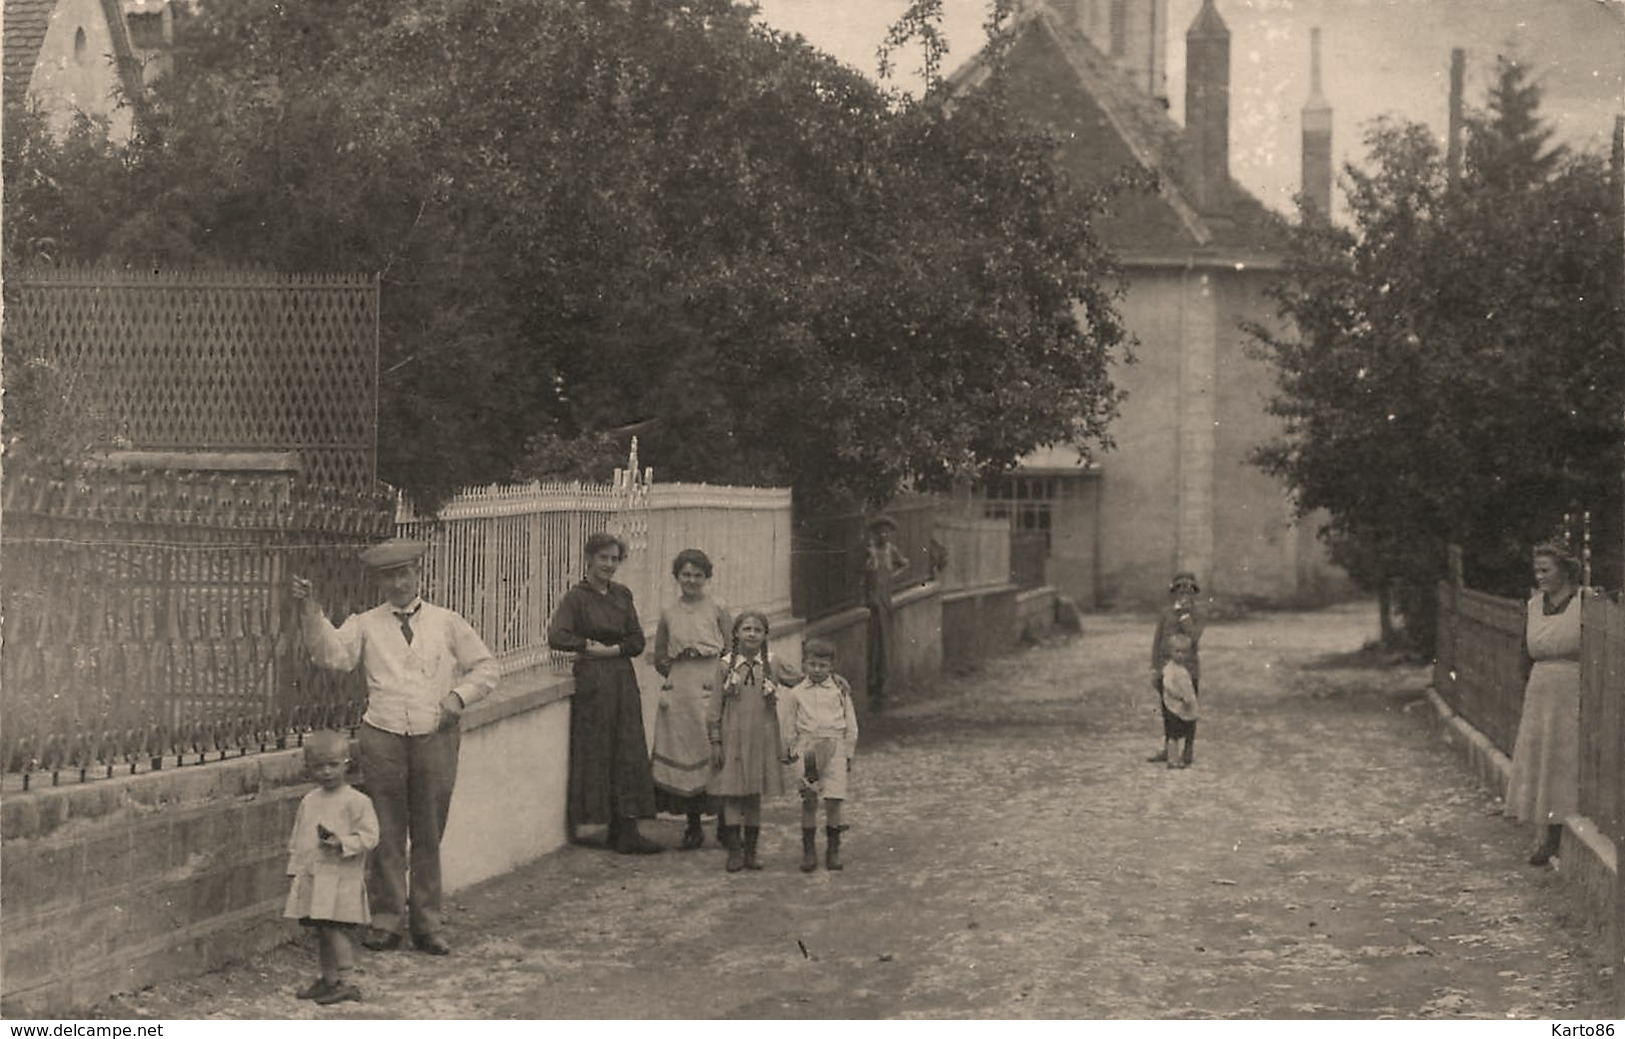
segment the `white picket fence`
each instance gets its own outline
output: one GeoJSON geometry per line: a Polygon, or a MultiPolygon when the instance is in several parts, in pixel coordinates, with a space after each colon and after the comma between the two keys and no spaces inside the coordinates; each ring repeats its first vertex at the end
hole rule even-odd
{"type": "Polygon", "coordinates": [[[641,618],[651,630],[662,606],[677,597],[669,564],[684,547],[704,549],[716,566],[711,592],[732,608],[757,607],[776,614],[790,609],[791,492],[786,488],[742,488],[692,484],[650,485],[647,478],[618,473],[615,484],[552,484],[496,485],[462,491],[432,519],[420,518],[403,502],[397,514],[397,533],[430,542],[424,573],[424,596],[466,616],[500,659],[505,674],[545,665],[563,671],[569,663],[546,648],[546,625],[560,598],[583,577],[583,545],[589,534],[608,529],[629,543],[629,555],[616,578],[632,589],[641,618]]]}

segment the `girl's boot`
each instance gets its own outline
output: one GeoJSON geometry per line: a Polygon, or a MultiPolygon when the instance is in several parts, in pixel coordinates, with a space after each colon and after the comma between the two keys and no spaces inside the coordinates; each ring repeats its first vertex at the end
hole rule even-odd
{"type": "Polygon", "coordinates": [[[844,868],[840,858],[841,833],[848,827],[844,825],[826,827],[827,845],[825,862],[826,868],[831,871],[839,871],[844,868]]]}
{"type": "Polygon", "coordinates": [[[683,850],[691,850],[699,848],[703,845],[704,836],[700,814],[696,812],[688,812],[687,817],[687,825],[683,834],[681,846],[683,850]]]}
{"type": "Polygon", "coordinates": [[[724,843],[728,850],[728,856],[725,869],[728,873],[737,872],[743,869],[745,865],[745,858],[740,835],[741,826],[736,825],[722,826],[724,843]]]}
{"type": "Polygon", "coordinates": [[[1185,738],[1183,752],[1181,756],[1181,761],[1184,766],[1189,767],[1193,762],[1193,748],[1195,733],[1193,729],[1190,735],[1185,738]]]}
{"type": "Polygon", "coordinates": [[[744,826],[743,867],[750,870],[761,870],[763,867],[757,855],[757,849],[760,830],[760,826],[744,826]]]}
{"type": "Polygon", "coordinates": [[[816,870],[817,866],[816,837],[816,827],[803,827],[802,833],[803,849],[803,855],[800,867],[801,872],[812,872],[816,870]]]}

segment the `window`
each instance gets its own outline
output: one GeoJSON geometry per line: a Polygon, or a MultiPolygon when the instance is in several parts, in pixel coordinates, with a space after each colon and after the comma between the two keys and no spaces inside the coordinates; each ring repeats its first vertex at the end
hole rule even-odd
{"type": "Polygon", "coordinates": [[[1042,532],[1047,543],[1050,539],[1053,503],[1060,495],[1060,478],[1052,476],[1031,476],[1011,475],[994,481],[983,486],[983,513],[989,518],[1009,518],[1014,532],[1042,532]]]}

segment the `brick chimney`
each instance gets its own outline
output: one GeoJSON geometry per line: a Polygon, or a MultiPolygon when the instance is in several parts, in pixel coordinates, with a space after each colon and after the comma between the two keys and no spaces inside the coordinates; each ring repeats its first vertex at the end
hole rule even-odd
{"type": "Polygon", "coordinates": [[[1301,219],[1306,223],[1328,221],[1331,212],[1333,177],[1332,144],[1332,109],[1322,92],[1320,30],[1315,26],[1310,33],[1311,67],[1311,85],[1309,95],[1301,111],[1302,135],[1302,155],[1301,184],[1302,200],[1301,219]]]}
{"type": "Polygon", "coordinates": [[[1214,0],[1203,0],[1203,5],[1186,33],[1187,49],[1185,122],[1187,146],[1185,180],[1196,209],[1204,215],[1228,214],[1230,203],[1228,156],[1228,117],[1230,50],[1230,33],[1216,9],[1214,0]]]}

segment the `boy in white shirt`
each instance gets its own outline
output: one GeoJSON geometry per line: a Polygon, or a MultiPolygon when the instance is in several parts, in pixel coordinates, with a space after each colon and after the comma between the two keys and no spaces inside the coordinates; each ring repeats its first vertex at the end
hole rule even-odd
{"type": "Polygon", "coordinates": [[[802,800],[803,872],[814,872],[817,867],[816,840],[818,801],[823,800],[827,833],[826,868],[833,871],[844,869],[840,857],[841,835],[848,827],[841,821],[858,734],[858,725],[849,682],[835,673],[836,647],[826,639],[808,639],[803,647],[803,680],[788,691],[785,713],[787,758],[802,761],[798,783],[802,800]]]}

